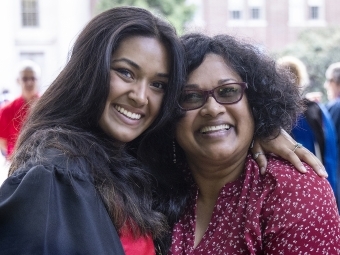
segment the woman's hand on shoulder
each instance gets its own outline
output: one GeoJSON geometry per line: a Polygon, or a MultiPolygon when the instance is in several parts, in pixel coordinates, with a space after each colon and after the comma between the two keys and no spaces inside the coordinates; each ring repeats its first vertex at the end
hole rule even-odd
{"type": "Polygon", "coordinates": [[[281,129],[280,135],[274,139],[268,140],[255,140],[253,145],[251,149],[254,158],[258,164],[260,168],[261,174],[265,173],[267,165],[266,153],[273,153],[285,159],[293,164],[299,172],[304,173],[307,171],[303,165],[301,161],[305,162],[312,167],[317,174],[321,177],[329,177],[323,165],[319,159],[312,153],[307,149],[300,144],[297,143],[285,130],[281,129]]]}

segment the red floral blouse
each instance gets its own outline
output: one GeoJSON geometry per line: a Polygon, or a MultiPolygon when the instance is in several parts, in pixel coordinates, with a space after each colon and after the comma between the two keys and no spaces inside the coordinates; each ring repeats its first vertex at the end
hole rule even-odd
{"type": "Polygon", "coordinates": [[[192,202],[187,208],[185,213],[174,227],[172,245],[169,254],[178,255],[194,255],[263,254],[340,254],[340,219],[333,192],[327,180],[317,176],[309,166],[305,165],[309,171],[305,174],[301,174],[289,163],[277,157],[269,157],[267,173],[263,176],[260,175],[258,166],[249,154],[245,166],[245,173],[237,180],[224,186],[221,191],[214,209],[211,221],[202,239],[196,248],[193,247],[196,216],[196,205],[198,188],[194,185],[192,202]]]}

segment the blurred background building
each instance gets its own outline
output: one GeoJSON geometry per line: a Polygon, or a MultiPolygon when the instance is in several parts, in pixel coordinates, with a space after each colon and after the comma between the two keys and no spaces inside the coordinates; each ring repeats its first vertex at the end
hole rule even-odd
{"type": "Polygon", "coordinates": [[[288,44],[294,42],[301,31],[307,28],[318,28],[334,26],[340,26],[340,4],[339,0],[277,0],[273,1],[269,0],[200,0],[191,2],[197,2],[199,7],[198,12],[200,16],[195,18],[198,20],[202,30],[209,34],[226,33],[242,37],[248,37],[269,50],[280,50],[288,44]]]}
{"type": "Polygon", "coordinates": [[[21,91],[16,82],[16,66],[21,60],[30,59],[36,62],[41,66],[42,74],[40,81],[41,91],[44,91],[66,63],[69,50],[72,43],[81,29],[92,16],[92,11],[94,7],[94,1],[90,0],[4,0],[0,2],[0,29],[1,33],[0,48],[1,61],[0,62],[0,90],[8,89],[13,96],[21,91]]]}
{"type": "MultiPolygon", "coordinates": [[[[94,0],[2,0],[0,4],[0,29],[1,33],[0,48],[2,59],[0,63],[0,91],[7,89],[12,95],[17,93],[19,89],[15,82],[16,66],[22,59],[30,59],[37,62],[42,67],[41,88],[42,93],[58,74],[67,61],[68,54],[77,35],[83,27],[98,11],[98,6],[102,6],[99,10],[125,3],[144,2],[143,8],[153,2],[157,10],[157,3],[171,5],[175,8],[179,8],[185,5],[191,5],[193,11],[182,12],[190,16],[183,20],[191,20],[182,24],[184,29],[179,31],[187,31],[198,30],[209,34],[224,33],[249,38],[260,47],[272,51],[279,50],[292,43],[296,40],[300,32],[307,28],[340,27],[340,7],[339,0],[206,0],[183,0],[184,4],[179,5],[179,0],[140,1],[94,0]]],[[[169,18],[170,21],[178,20],[169,18]]]]}

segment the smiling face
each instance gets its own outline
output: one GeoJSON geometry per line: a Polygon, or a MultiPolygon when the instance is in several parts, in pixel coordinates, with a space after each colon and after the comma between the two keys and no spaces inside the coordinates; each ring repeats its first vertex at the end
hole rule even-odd
{"type": "Polygon", "coordinates": [[[107,99],[104,111],[100,119],[99,124],[105,133],[121,142],[127,142],[131,141],[137,137],[151,125],[159,113],[164,95],[164,89],[168,82],[169,70],[169,57],[166,48],[157,39],[153,38],[138,36],[133,36],[123,40],[113,55],[111,60],[110,83],[110,92],[107,99]]]}
{"type": "MultiPolygon", "coordinates": [[[[224,105],[217,103],[215,99],[210,96],[205,105],[198,109],[187,111],[176,127],[176,139],[178,143],[185,151],[189,164],[195,162],[205,160],[209,162],[218,163],[226,162],[231,163],[236,160],[245,159],[254,133],[254,123],[252,115],[248,105],[247,97],[244,95],[240,101],[234,104],[224,105]]],[[[222,57],[215,54],[208,54],[200,66],[192,72],[190,74],[187,81],[186,88],[194,88],[204,90],[210,90],[223,84],[243,81],[237,73],[227,66],[222,57]]]]}

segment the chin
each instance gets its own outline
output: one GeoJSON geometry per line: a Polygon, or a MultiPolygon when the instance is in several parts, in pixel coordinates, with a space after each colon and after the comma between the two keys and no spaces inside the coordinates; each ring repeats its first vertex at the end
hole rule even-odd
{"type": "Polygon", "coordinates": [[[116,139],[119,141],[126,143],[130,142],[134,140],[140,136],[141,135],[140,133],[136,134],[126,133],[128,134],[120,134],[119,137],[118,135],[116,139]]]}
{"type": "Polygon", "coordinates": [[[132,136],[126,137],[118,136],[120,137],[114,138],[118,141],[121,142],[126,143],[130,142],[136,138],[137,137],[130,137],[132,136]]]}

